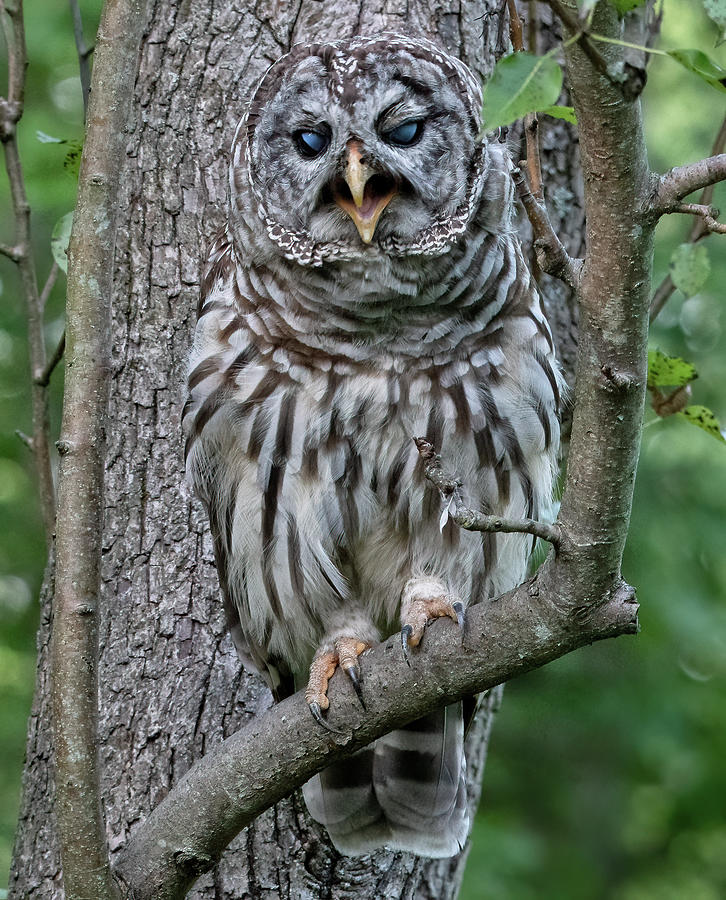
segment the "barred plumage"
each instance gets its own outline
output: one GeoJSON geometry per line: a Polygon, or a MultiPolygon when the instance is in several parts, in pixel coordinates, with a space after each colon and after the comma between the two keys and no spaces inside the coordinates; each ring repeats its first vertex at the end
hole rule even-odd
{"type": "MultiPolygon", "coordinates": [[[[189,476],[208,510],[219,574],[236,645],[245,664],[263,673],[278,697],[306,675],[315,653],[334,653],[341,638],[370,644],[400,628],[402,606],[437,593],[472,604],[511,588],[523,577],[530,544],[526,536],[461,533],[451,522],[440,531],[440,503],[425,481],[412,436],[426,435],[464,482],[472,506],[509,516],[538,516],[549,506],[558,438],[559,377],[544,311],[512,225],[512,188],[505,154],[477,137],[480,90],[468,69],[429,43],[390,36],[295,48],[266,74],[233,141],[230,224],[212,248],[203,285],[184,416],[189,476]],[[382,130],[392,107],[399,117],[422,116],[423,136],[415,146],[395,147],[382,130]],[[314,127],[330,148],[309,160],[294,129],[314,127]],[[366,208],[376,205],[375,240],[368,238],[366,208]],[[357,202],[355,172],[363,166],[368,175],[357,202]]],[[[328,770],[306,787],[308,806],[344,852],[365,853],[382,843],[432,856],[452,855],[463,843],[469,828],[463,792],[462,713],[458,705],[386,737],[354,758],[358,765],[328,770]],[[411,770],[418,772],[420,798],[407,806],[411,770]]]]}

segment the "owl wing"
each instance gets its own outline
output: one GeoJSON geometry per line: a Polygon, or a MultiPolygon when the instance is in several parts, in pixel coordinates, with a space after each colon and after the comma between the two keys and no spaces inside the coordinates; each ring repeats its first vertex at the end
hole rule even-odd
{"type": "MultiPolygon", "coordinates": [[[[248,671],[255,671],[263,676],[277,702],[294,693],[295,687],[293,677],[282,661],[271,656],[262,645],[252,639],[251,635],[245,631],[240,615],[240,609],[250,608],[246,597],[233,596],[228,577],[229,549],[224,530],[221,526],[214,504],[206,504],[208,513],[214,548],[216,566],[224,603],[224,611],[229,632],[241,661],[248,671]]],[[[239,581],[235,585],[235,593],[245,589],[239,581]]]]}
{"type": "Polygon", "coordinates": [[[234,579],[230,577],[232,558],[231,539],[237,491],[226,476],[229,466],[213,429],[211,439],[200,440],[205,427],[230,398],[234,389],[234,377],[252,353],[252,348],[241,343],[241,332],[235,328],[236,341],[230,342],[224,331],[235,326],[235,314],[227,298],[236,263],[229,234],[226,228],[213,243],[201,287],[197,324],[188,379],[188,395],[182,415],[182,426],[186,438],[185,455],[188,477],[207,511],[227,623],[233,641],[245,668],[263,675],[277,701],[294,693],[293,679],[283,661],[272,656],[261,642],[252,638],[241,611],[250,610],[245,576],[236,563],[234,579]]]}

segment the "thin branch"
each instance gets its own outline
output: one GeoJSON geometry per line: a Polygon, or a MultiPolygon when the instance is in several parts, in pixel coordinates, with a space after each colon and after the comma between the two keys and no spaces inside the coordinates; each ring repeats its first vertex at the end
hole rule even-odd
{"type": "MultiPolygon", "coordinates": [[[[654,293],[650,306],[649,320],[652,324],[676,288],[670,276],[666,275],[654,293]]],[[[714,141],[711,151],[711,157],[721,155],[726,147],[726,117],[724,117],[717,135],[714,141]]],[[[687,242],[695,243],[710,233],[705,226],[702,219],[697,218],[694,222],[687,242]]],[[[715,183],[711,183],[704,188],[699,199],[700,204],[711,205],[715,189],[715,183]]]]}
{"type": "Polygon", "coordinates": [[[553,228],[545,205],[534,197],[520,168],[513,168],[512,175],[518,195],[524,207],[533,230],[533,242],[539,267],[546,273],[561,279],[574,289],[578,287],[583,261],[570,257],[553,228]]]}
{"type": "Polygon", "coordinates": [[[66,336],[65,329],[52,356],[42,374],[36,378],[36,383],[42,386],[46,386],[50,383],[50,378],[54,370],[63,357],[65,349],[66,336]]]}
{"type": "MultiPolygon", "coordinates": [[[[712,147],[710,157],[721,156],[726,148],[726,117],[724,117],[719,130],[712,147]]],[[[699,199],[700,204],[711,205],[715,189],[716,181],[705,187],[699,199]]]]}
{"type": "Polygon", "coordinates": [[[74,36],[78,57],[84,109],[84,123],[87,119],[91,77],[90,58],[94,48],[86,46],[83,30],[82,18],[78,0],[69,0],[73,18],[74,36]]]}
{"type": "Polygon", "coordinates": [[[558,564],[551,558],[539,576],[493,601],[468,608],[462,642],[456,624],[440,620],[428,628],[420,651],[410,654],[410,668],[404,660],[397,635],[361,656],[363,692],[367,710],[363,711],[346,677],[338,671],[330,681],[330,719],[339,736],[314,726],[302,691],[261,715],[206,754],[182,778],[135,832],[122,852],[115,873],[122,885],[123,896],[135,900],[171,900],[182,896],[200,875],[212,868],[231,839],[265,810],[332,762],[346,757],[385,733],[421,717],[436,708],[501,683],[596,640],[637,631],[637,606],[633,590],[618,578],[604,595],[582,601],[548,590],[558,578],[547,578],[545,570],[555,570],[558,564]],[[281,754],[280,747],[295,749],[281,754]]]}
{"type": "Polygon", "coordinates": [[[39,297],[39,302],[43,310],[45,307],[55,284],[61,267],[54,261],[39,297]]]}
{"type": "Polygon", "coordinates": [[[421,459],[426,462],[425,477],[439,490],[447,515],[461,528],[471,531],[498,533],[528,533],[547,541],[557,548],[560,543],[560,532],[556,526],[530,519],[515,519],[479,513],[464,504],[462,494],[462,482],[455,477],[444,472],[441,465],[441,456],[437,454],[433,445],[425,438],[414,438],[421,459]]]}
{"type": "Polygon", "coordinates": [[[143,21],[142,0],[106,0],[99,30],[76,207],[70,244],[67,299],[67,361],[63,418],[58,448],[61,455],[51,667],[57,797],[56,806],[65,894],[70,897],[106,900],[117,895],[110,872],[99,790],[97,730],[98,670],[98,625],[105,446],[109,367],[110,304],[118,207],[119,174],[125,145],[125,128],[132,97],[143,21]]]}
{"type": "Polygon", "coordinates": [[[20,258],[19,250],[15,247],[7,245],[0,243],[0,255],[2,255],[17,263],[20,258]]]}
{"type": "Polygon", "coordinates": [[[509,14],[509,22],[510,38],[515,52],[520,52],[524,50],[524,44],[522,23],[516,5],[516,0],[507,0],[507,7],[509,14]]]}
{"type": "Polygon", "coordinates": [[[32,438],[21,430],[16,428],[15,433],[16,435],[27,448],[32,452],[34,451],[33,440],[32,438]]]}
{"type": "Polygon", "coordinates": [[[654,293],[650,306],[649,317],[649,322],[652,323],[659,314],[676,289],[675,285],[669,273],[664,278],[654,293]]]}
{"type": "MultiPolygon", "coordinates": [[[[541,167],[538,138],[538,122],[536,113],[530,113],[525,116],[524,124],[527,153],[527,158],[526,162],[528,171],[530,188],[534,196],[539,200],[543,199],[542,188],[541,167]]],[[[507,0],[507,6],[509,14],[510,36],[515,52],[523,52],[525,48],[522,22],[518,12],[515,0],[507,0]]]]}
{"type": "Polygon", "coordinates": [[[530,53],[538,54],[539,20],[537,13],[537,0],[528,0],[528,49],[530,53]]]}
{"type": "Polygon", "coordinates": [[[693,215],[701,217],[704,228],[710,233],[726,233],[726,224],[720,223],[717,220],[720,214],[719,210],[712,206],[698,203],[680,203],[671,211],[674,213],[681,213],[693,215]]]}
{"type": "Polygon", "coordinates": [[[536,113],[530,113],[525,116],[524,125],[527,153],[526,161],[529,181],[529,187],[533,196],[538,202],[543,203],[544,197],[542,186],[541,169],[538,134],[538,119],[536,113]]]}
{"type": "Polygon", "coordinates": [[[55,525],[55,492],[51,467],[49,407],[47,389],[34,381],[46,368],[46,353],[43,325],[43,304],[39,295],[37,278],[31,243],[30,212],[17,142],[17,124],[23,114],[24,104],[25,76],[27,61],[22,4],[17,1],[0,0],[0,12],[8,53],[8,98],[0,98],[0,136],[10,188],[15,235],[13,247],[2,246],[1,252],[13,260],[18,268],[27,314],[29,354],[33,383],[31,391],[32,446],[45,533],[46,543],[50,547],[55,525]]]}
{"type": "Polygon", "coordinates": [[[696,162],[674,168],[663,175],[657,177],[652,199],[647,210],[648,214],[656,218],[677,210],[678,203],[693,192],[726,180],[726,152],[696,162]]]}

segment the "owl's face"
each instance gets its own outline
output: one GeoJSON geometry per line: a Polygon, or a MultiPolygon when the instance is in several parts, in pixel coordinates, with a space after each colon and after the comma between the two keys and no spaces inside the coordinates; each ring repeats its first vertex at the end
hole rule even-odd
{"type": "Polygon", "coordinates": [[[475,161],[481,157],[478,135],[479,88],[472,74],[460,63],[429,44],[392,36],[297,48],[272,68],[255,94],[248,119],[246,155],[250,181],[268,220],[318,246],[356,249],[416,246],[432,230],[471,212],[467,204],[475,187],[475,161]]]}

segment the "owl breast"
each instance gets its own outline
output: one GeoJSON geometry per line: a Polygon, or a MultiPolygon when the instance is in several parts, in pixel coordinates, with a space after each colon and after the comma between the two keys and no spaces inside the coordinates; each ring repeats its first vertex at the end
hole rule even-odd
{"type": "MultiPolygon", "coordinates": [[[[472,506],[503,514],[535,516],[550,485],[550,452],[556,436],[556,379],[551,359],[551,340],[538,305],[514,273],[524,266],[516,244],[496,239],[497,254],[476,272],[473,301],[459,272],[454,291],[432,300],[425,291],[400,293],[370,304],[336,302],[327,315],[323,305],[329,296],[316,281],[305,287],[303,299],[291,303],[292,284],[268,272],[235,274],[211,290],[199,321],[190,378],[191,395],[185,417],[191,476],[210,510],[215,539],[224,549],[223,577],[252,647],[265,647],[265,656],[284,660],[293,671],[303,671],[326,629],[341,609],[363,608],[381,635],[394,629],[402,585],[411,574],[436,574],[470,602],[511,587],[523,574],[527,549],[523,538],[462,533],[450,521],[441,527],[441,501],[426,483],[413,438],[427,436],[464,483],[472,506]],[[489,268],[490,290],[480,290],[489,268]]],[[[372,285],[372,295],[382,297],[380,286],[372,285]]],[[[457,270],[460,260],[447,260],[457,270]]]]}

